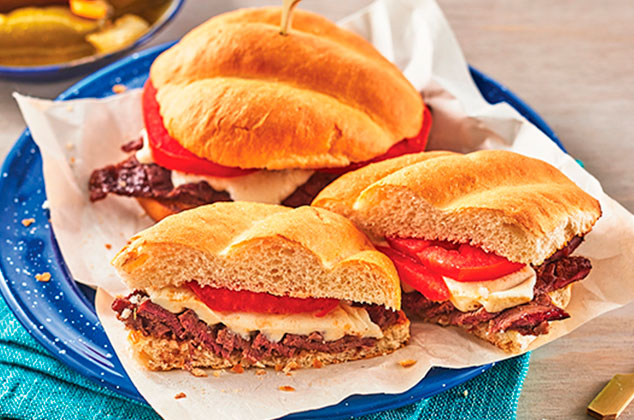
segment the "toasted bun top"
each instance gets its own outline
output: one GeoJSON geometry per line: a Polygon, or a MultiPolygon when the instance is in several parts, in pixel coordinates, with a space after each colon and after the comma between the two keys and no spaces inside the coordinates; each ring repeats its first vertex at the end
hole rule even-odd
{"type": "Polygon", "coordinates": [[[196,155],[227,166],[275,169],[336,167],[367,160],[384,153],[393,145],[404,138],[415,136],[421,130],[424,106],[420,95],[395,66],[383,57],[365,40],[318,15],[300,10],[294,12],[292,26],[287,36],[279,35],[280,7],[239,10],[214,17],[190,32],[176,45],[159,56],[151,67],[150,80],[156,89],[160,111],[169,134],[196,155]]]}
{"type": "Polygon", "coordinates": [[[448,240],[461,243],[469,243],[517,262],[539,264],[567,243],[572,237],[588,233],[601,214],[599,202],[578,187],[558,170],[545,162],[508,151],[492,150],[464,154],[445,152],[431,152],[408,155],[373,164],[340,177],[328,186],[315,198],[312,205],[328,209],[348,217],[375,240],[380,240],[386,236],[448,240]]]}
{"type": "Polygon", "coordinates": [[[325,210],[306,206],[295,209],[274,205],[246,202],[224,202],[203,206],[167,217],[157,224],[131,238],[127,245],[119,252],[112,262],[131,289],[159,288],[178,285],[194,280],[202,285],[257,292],[265,292],[280,296],[330,298],[383,305],[393,309],[400,309],[400,289],[398,276],[390,260],[375,249],[368,238],[343,217],[325,210]]]}

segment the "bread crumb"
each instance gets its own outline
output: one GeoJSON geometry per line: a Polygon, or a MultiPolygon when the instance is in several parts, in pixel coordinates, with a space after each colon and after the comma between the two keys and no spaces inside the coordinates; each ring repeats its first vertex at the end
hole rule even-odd
{"type": "Polygon", "coordinates": [[[293,375],[292,372],[286,372],[285,375],[290,377],[291,376],[293,375]]]}
{"type": "Polygon", "coordinates": [[[408,368],[416,364],[417,362],[416,360],[408,359],[407,359],[399,362],[400,365],[405,368],[408,368]]]}
{"type": "Polygon", "coordinates": [[[105,246],[105,248],[109,250],[112,249],[112,245],[108,243],[106,243],[105,246]]]}
{"type": "Polygon", "coordinates": [[[72,150],[76,147],[75,146],[72,142],[67,142],[66,145],[65,144],[67,150],[72,150]]]}
{"type": "Polygon", "coordinates": [[[71,166],[75,164],[76,162],[76,158],[73,156],[71,156],[69,160],[69,163],[71,166]]]}
{"type": "Polygon", "coordinates": [[[198,368],[192,368],[190,372],[193,376],[198,377],[207,377],[207,376],[206,372],[202,369],[198,368]]]}
{"type": "Polygon", "coordinates": [[[26,227],[30,226],[31,224],[35,222],[35,219],[33,218],[26,218],[22,220],[21,223],[26,227]]]}
{"type": "Polygon", "coordinates": [[[283,369],[282,369],[284,373],[287,373],[300,367],[296,362],[291,362],[285,365],[283,369]]]}
{"type": "Polygon", "coordinates": [[[262,369],[258,369],[255,374],[259,376],[264,375],[268,374],[267,373],[266,370],[262,369]]]}
{"type": "Polygon", "coordinates": [[[216,371],[213,372],[213,376],[216,377],[220,377],[221,375],[221,371],[214,370],[216,371]]]}
{"type": "Polygon", "coordinates": [[[242,374],[244,371],[244,369],[241,364],[236,364],[238,365],[233,366],[230,370],[235,373],[240,374],[242,374]]]}
{"type": "Polygon", "coordinates": [[[112,91],[116,94],[122,93],[126,91],[127,91],[127,87],[125,85],[121,84],[115,84],[114,86],[113,84],[112,91]]]}
{"type": "Polygon", "coordinates": [[[186,394],[183,392],[181,392],[177,394],[174,397],[174,399],[179,399],[186,398],[186,394]]]}
{"type": "Polygon", "coordinates": [[[295,391],[295,388],[294,388],[290,386],[280,386],[278,389],[285,392],[290,392],[295,391]]]}
{"type": "Polygon", "coordinates": [[[321,361],[317,359],[314,359],[312,365],[313,367],[318,369],[323,367],[323,365],[321,361]]]}
{"type": "Polygon", "coordinates": [[[43,272],[45,273],[37,274],[36,273],[35,278],[37,281],[44,282],[48,282],[51,278],[51,274],[48,272],[43,272]]]}
{"type": "Polygon", "coordinates": [[[468,390],[464,390],[463,395],[465,396],[463,397],[468,397],[469,393],[468,390]]]}

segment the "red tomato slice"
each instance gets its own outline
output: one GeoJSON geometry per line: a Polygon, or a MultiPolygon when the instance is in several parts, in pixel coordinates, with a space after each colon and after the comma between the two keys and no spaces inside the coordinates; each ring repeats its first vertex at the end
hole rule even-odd
{"type": "Polygon", "coordinates": [[[377,247],[377,249],[387,255],[395,265],[401,281],[415,289],[432,301],[445,301],[449,299],[450,295],[449,289],[441,276],[429,270],[424,266],[415,260],[404,254],[394,249],[386,247],[377,247]]]}
{"type": "Polygon", "coordinates": [[[432,117],[428,107],[424,108],[423,124],[419,133],[414,137],[403,140],[395,144],[384,154],[367,161],[354,163],[342,168],[325,168],[319,169],[320,172],[324,172],[338,174],[343,174],[358,169],[371,163],[377,162],[407,154],[416,153],[424,151],[428,138],[432,123],[432,117]]]}
{"type": "Polygon", "coordinates": [[[460,245],[449,241],[429,240],[414,238],[408,238],[386,237],[386,240],[392,248],[406,254],[415,259],[418,259],[418,253],[431,246],[438,246],[447,249],[458,249],[460,245]]]}
{"type": "Polygon", "coordinates": [[[415,258],[419,252],[428,247],[431,246],[432,242],[427,240],[412,238],[408,238],[386,237],[386,240],[390,246],[392,248],[415,258]]]}
{"type": "Polygon", "coordinates": [[[426,267],[435,272],[444,276],[463,282],[491,280],[501,277],[516,271],[524,267],[524,264],[512,262],[501,256],[492,253],[488,253],[480,248],[465,244],[461,244],[457,250],[453,249],[448,249],[438,246],[431,246],[422,250],[418,254],[419,259],[426,267]]]}
{"type": "Polygon", "coordinates": [[[247,291],[234,291],[222,288],[215,288],[207,286],[201,286],[195,282],[185,283],[197,296],[202,301],[211,309],[223,312],[241,312],[275,314],[310,313],[317,312],[316,316],[323,316],[334,309],[339,304],[339,300],[335,299],[319,298],[300,298],[275,296],[267,293],[259,293],[247,291]]]}
{"type": "Polygon", "coordinates": [[[145,127],[147,131],[150,146],[155,163],[166,168],[183,172],[227,178],[241,176],[254,172],[257,169],[246,169],[224,166],[197,156],[182,146],[173,138],[169,134],[163,123],[163,119],[159,112],[160,107],[156,99],[156,90],[149,79],[144,88],[142,104],[145,127]]]}

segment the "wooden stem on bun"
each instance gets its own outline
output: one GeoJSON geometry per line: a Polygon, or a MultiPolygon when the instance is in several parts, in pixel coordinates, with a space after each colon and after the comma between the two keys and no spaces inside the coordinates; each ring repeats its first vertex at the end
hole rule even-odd
{"type": "Polygon", "coordinates": [[[280,35],[286,36],[288,34],[288,30],[291,24],[293,10],[300,0],[283,0],[282,13],[280,28],[280,35]]]}

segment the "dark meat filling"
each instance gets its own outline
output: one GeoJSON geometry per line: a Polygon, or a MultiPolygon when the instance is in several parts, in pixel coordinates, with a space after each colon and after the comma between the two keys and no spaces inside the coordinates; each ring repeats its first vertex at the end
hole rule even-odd
{"type": "MultiPolygon", "coordinates": [[[[222,201],[231,201],[229,194],[224,191],[216,191],[206,182],[190,183],[174,188],[171,179],[171,171],[156,164],[145,164],[139,163],[135,156],[132,155],[122,162],[93,171],[89,181],[90,201],[97,201],[106,197],[109,193],[126,196],[149,198],[165,201],[179,202],[185,204],[196,206],[222,201]]],[[[316,195],[327,185],[335,179],[338,175],[321,172],[316,172],[309,179],[281,203],[291,207],[297,207],[310,204],[316,195]]],[[[122,150],[129,153],[135,152],[141,149],[143,145],[143,139],[138,139],[130,142],[122,146],[122,150]]]]}
{"type": "Polygon", "coordinates": [[[528,303],[509,308],[497,313],[489,313],[483,308],[469,312],[462,312],[455,308],[451,302],[433,302],[417,292],[403,294],[403,308],[426,320],[447,325],[458,326],[470,329],[480,328],[483,324],[487,324],[488,332],[493,333],[510,330],[514,330],[524,335],[536,335],[547,334],[549,327],[548,322],[569,318],[569,314],[554,304],[548,293],[561,289],[574,282],[581,280],[587,276],[591,269],[591,263],[587,258],[577,256],[569,257],[576,247],[583,241],[583,237],[575,237],[568,244],[539,266],[534,268],[537,276],[534,292],[534,299],[528,303]]]}
{"type": "MultiPolygon", "coordinates": [[[[117,318],[125,323],[131,329],[140,331],[147,336],[185,341],[191,340],[197,345],[202,344],[218,355],[227,358],[236,351],[253,362],[276,355],[287,357],[292,357],[303,351],[315,351],[337,353],[351,349],[361,349],[373,347],[378,339],[347,335],[335,341],[325,341],[320,333],[314,332],[309,335],[286,334],[279,342],[272,342],[262,333],[255,331],[248,340],[234,333],[221,324],[210,326],[198,318],[195,312],[189,309],[177,314],[173,313],[150,301],[146,294],[140,291],[136,291],[127,297],[116,299],[111,306],[117,314],[117,318]]],[[[376,305],[364,305],[373,321],[383,329],[387,327],[404,321],[404,313],[391,311],[376,305]]]]}

